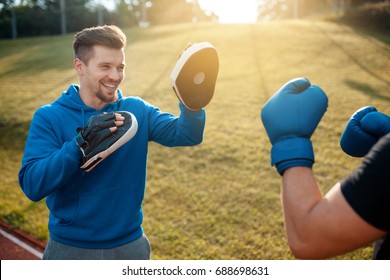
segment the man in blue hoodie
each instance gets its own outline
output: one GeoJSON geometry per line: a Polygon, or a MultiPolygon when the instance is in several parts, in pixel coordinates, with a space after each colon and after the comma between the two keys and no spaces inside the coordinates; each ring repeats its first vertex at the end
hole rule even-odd
{"type": "MultiPolygon", "coordinates": [[[[74,67],[79,77],[80,85],[73,84],[55,101],[38,109],[32,119],[19,176],[19,183],[27,197],[33,201],[38,201],[45,198],[49,211],[49,225],[50,237],[44,255],[44,259],[150,259],[150,246],[142,228],[143,217],[142,206],[145,189],[148,142],[153,141],[165,146],[187,146],[196,145],[202,142],[205,123],[205,110],[191,111],[179,102],[180,117],[162,112],[156,107],[137,97],[123,97],[119,87],[124,77],[126,35],[116,26],[104,26],[85,29],[76,34],[73,46],[75,54],[74,67]],[[84,172],[80,166],[83,155],[75,140],[78,127],[84,127],[90,117],[105,112],[116,112],[127,111],[132,113],[138,121],[138,131],[132,139],[89,172],[84,172]]],[[[110,131],[115,130],[123,124],[123,117],[118,115],[110,131]]]]}

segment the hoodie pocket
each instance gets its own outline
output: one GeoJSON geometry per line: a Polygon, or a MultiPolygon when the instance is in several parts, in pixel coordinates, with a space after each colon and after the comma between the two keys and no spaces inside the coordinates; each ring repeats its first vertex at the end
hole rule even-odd
{"type": "Polygon", "coordinates": [[[142,209],[141,205],[142,201],[140,201],[136,194],[129,192],[129,188],[112,188],[98,192],[81,193],[79,198],[78,213],[76,218],[69,226],[76,230],[80,240],[102,242],[117,239],[127,235],[136,230],[141,226],[142,220],[142,209]]]}

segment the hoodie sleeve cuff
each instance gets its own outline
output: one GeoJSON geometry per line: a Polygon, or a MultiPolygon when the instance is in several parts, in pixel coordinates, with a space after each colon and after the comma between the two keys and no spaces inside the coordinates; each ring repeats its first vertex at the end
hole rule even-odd
{"type": "Polygon", "coordinates": [[[203,108],[199,110],[194,111],[189,109],[185,106],[184,105],[182,102],[179,102],[179,106],[180,110],[183,114],[200,115],[202,115],[205,111],[205,109],[203,108]]]}

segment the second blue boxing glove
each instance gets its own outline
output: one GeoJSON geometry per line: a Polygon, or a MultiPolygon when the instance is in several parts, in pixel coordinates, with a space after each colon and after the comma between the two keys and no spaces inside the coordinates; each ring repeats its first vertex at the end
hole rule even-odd
{"type": "Polygon", "coordinates": [[[318,86],[312,85],[308,79],[302,78],[298,78],[289,81],[276,92],[267,102],[262,109],[261,114],[261,118],[271,143],[273,145],[271,151],[271,165],[275,165],[280,175],[282,175],[284,170],[291,167],[298,166],[303,166],[312,167],[314,160],[314,154],[310,138],[322,117],[327,109],[328,101],[326,94],[318,86]]]}
{"type": "Polygon", "coordinates": [[[376,108],[372,106],[367,106],[359,109],[351,116],[342,134],[340,141],[340,145],[343,151],[349,155],[355,157],[361,157],[365,156],[374,144],[383,136],[390,132],[390,117],[380,112],[378,112],[376,108]]]}

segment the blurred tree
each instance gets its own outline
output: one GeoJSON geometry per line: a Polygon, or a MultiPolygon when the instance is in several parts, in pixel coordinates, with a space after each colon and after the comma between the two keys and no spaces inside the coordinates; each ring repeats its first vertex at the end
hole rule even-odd
{"type": "Polygon", "coordinates": [[[159,24],[196,21],[201,20],[210,20],[213,15],[207,16],[200,8],[197,0],[115,0],[115,8],[109,11],[104,7],[102,8],[100,0],[23,0],[19,1],[17,6],[13,6],[14,0],[0,0],[0,38],[12,38],[14,32],[16,34],[15,19],[17,22],[17,32],[18,36],[30,36],[59,34],[67,32],[75,32],[83,28],[101,24],[115,24],[121,27],[138,25],[147,27],[149,23],[154,25],[159,24]],[[66,9],[61,9],[61,3],[66,5],[66,9]]]}
{"type": "Polygon", "coordinates": [[[302,18],[307,16],[325,11],[328,5],[329,0],[265,0],[260,2],[259,9],[259,20],[285,19],[288,18],[302,18]]]}
{"type": "Polygon", "coordinates": [[[184,0],[158,0],[154,1],[148,13],[148,18],[151,24],[163,24],[168,23],[187,22],[191,22],[193,14],[192,13],[192,4],[184,0]]]}
{"type": "Polygon", "coordinates": [[[297,10],[295,11],[300,19],[314,14],[319,14],[331,11],[338,16],[342,15],[351,8],[355,8],[364,5],[362,4],[373,3],[386,2],[386,0],[263,0],[259,2],[259,20],[266,20],[277,19],[294,18],[294,8],[297,10]]]}
{"type": "Polygon", "coordinates": [[[297,14],[299,18],[302,18],[314,15],[334,14],[339,20],[347,23],[356,25],[369,26],[373,28],[386,30],[390,29],[390,1],[386,0],[264,0],[259,2],[259,20],[270,20],[292,18],[297,14]]]}
{"type": "MultiPolygon", "coordinates": [[[[17,30],[18,36],[29,36],[46,35],[61,34],[61,17],[60,0],[22,0],[15,8],[15,16],[17,23],[17,30]]],[[[67,32],[73,32],[88,26],[97,25],[97,20],[96,11],[87,8],[87,3],[91,0],[66,0],[66,28],[67,32]]],[[[12,9],[14,0],[0,0],[0,38],[11,38],[12,14],[12,9]]]]}
{"type": "Polygon", "coordinates": [[[137,16],[138,11],[139,1],[133,0],[118,0],[115,9],[111,12],[106,14],[105,19],[105,23],[108,24],[114,24],[121,27],[131,26],[135,26],[138,25],[138,21],[137,16]]]}
{"type": "Polygon", "coordinates": [[[344,22],[348,24],[356,26],[360,26],[364,28],[383,30],[388,32],[390,29],[390,1],[386,0],[382,1],[367,1],[351,0],[352,2],[351,7],[340,17],[340,21],[344,22]]]}
{"type": "Polygon", "coordinates": [[[207,21],[211,21],[216,15],[206,15],[204,11],[200,7],[197,0],[154,0],[148,12],[148,18],[151,24],[162,24],[171,23],[188,22],[207,21]]]}
{"type": "MultiPolygon", "coordinates": [[[[67,32],[75,32],[80,30],[84,28],[98,25],[98,10],[96,5],[94,9],[89,8],[87,4],[91,1],[89,0],[66,0],[67,32]]],[[[54,0],[52,1],[58,2],[58,0],[54,0]]]]}
{"type": "Polygon", "coordinates": [[[16,25],[17,27],[16,14],[16,9],[14,4],[14,0],[0,0],[0,38],[16,38],[17,36],[17,32],[16,25]]]}

